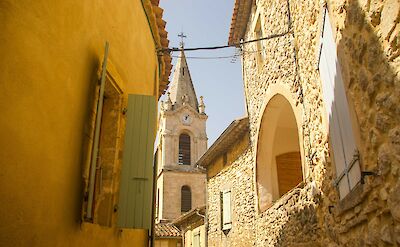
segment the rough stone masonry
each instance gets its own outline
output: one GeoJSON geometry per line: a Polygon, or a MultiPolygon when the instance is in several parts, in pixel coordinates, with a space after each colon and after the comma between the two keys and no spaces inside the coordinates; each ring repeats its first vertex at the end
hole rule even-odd
{"type": "Polygon", "coordinates": [[[265,62],[260,70],[257,62],[256,43],[251,43],[243,45],[243,73],[247,107],[250,123],[250,134],[251,144],[248,150],[239,157],[230,168],[209,179],[208,190],[209,196],[208,207],[218,209],[220,201],[216,196],[221,184],[232,183],[239,193],[233,196],[232,230],[226,234],[219,230],[218,212],[209,211],[208,246],[400,246],[400,183],[399,179],[400,149],[400,4],[399,0],[342,0],[322,2],[310,0],[299,1],[289,0],[257,0],[252,7],[244,39],[249,41],[255,37],[253,30],[256,14],[260,13],[264,36],[286,32],[290,26],[288,16],[290,12],[291,29],[287,35],[265,41],[265,62]],[[300,139],[308,172],[302,183],[275,202],[265,211],[257,210],[256,183],[257,132],[264,104],[272,89],[279,87],[290,91],[292,100],[301,108],[302,126],[300,139]],[[376,176],[366,176],[363,183],[346,198],[340,200],[338,192],[333,183],[336,177],[335,168],[332,163],[322,92],[322,85],[317,65],[317,56],[322,23],[321,16],[326,4],[337,47],[339,61],[349,105],[358,128],[355,131],[361,158],[361,170],[374,172],[376,176]]]}

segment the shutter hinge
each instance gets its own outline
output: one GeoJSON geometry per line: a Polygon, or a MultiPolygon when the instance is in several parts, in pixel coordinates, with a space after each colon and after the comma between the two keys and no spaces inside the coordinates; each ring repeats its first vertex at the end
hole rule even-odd
{"type": "MultiPolygon", "coordinates": [[[[335,180],[333,184],[334,184],[335,187],[338,187],[339,183],[345,175],[347,175],[350,171],[356,162],[360,160],[360,155],[358,150],[356,148],[354,151],[353,157],[348,166],[346,166],[344,170],[339,175],[335,180]]],[[[363,178],[364,177],[360,178],[363,179],[363,178]]]]}
{"type": "Polygon", "coordinates": [[[365,182],[365,177],[368,176],[373,176],[375,177],[379,175],[375,172],[369,171],[362,171],[361,174],[361,184],[364,184],[365,182]]]}
{"type": "Polygon", "coordinates": [[[132,180],[148,180],[148,178],[142,177],[133,177],[132,180]]]}

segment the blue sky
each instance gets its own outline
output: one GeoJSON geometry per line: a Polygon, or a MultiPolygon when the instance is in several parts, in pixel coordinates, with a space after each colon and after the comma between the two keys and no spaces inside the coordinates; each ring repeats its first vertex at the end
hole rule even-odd
{"type": "MultiPolygon", "coordinates": [[[[202,57],[231,56],[235,54],[235,48],[225,48],[227,49],[215,50],[185,52],[189,68],[197,96],[204,96],[204,101],[206,105],[206,112],[209,117],[207,123],[208,146],[210,146],[222,132],[235,118],[242,117],[245,113],[245,108],[243,86],[242,81],[240,57],[237,57],[236,62],[232,63],[232,58],[218,59],[195,59],[189,57],[202,57]]],[[[234,0],[161,0],[160,5],[164,10],[163,18],[167,23],[168,37],[170,41],[170,47],[179,47],[180,38],[177,36],[182,30],[187,37],[184,41],[186,48],[197,47],[226,45],[228,40],[230,23],[233,10],[234,0]]],[[[174,66],[177,58],[173,58],[174,66]]],[[[174,57],[179,53],[172,53],[174,57]]]]}

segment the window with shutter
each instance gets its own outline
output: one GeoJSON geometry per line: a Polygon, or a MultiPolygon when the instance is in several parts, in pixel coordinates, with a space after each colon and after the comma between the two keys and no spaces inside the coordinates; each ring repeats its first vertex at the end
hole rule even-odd
{"type": "MultiPolygon", "coordinates": [[[[266,57],[266,51],[264,45],[264,41],[262,40],[260,40],[256,42],[257,48],[257,52],[258,56],[257,58],[259,65],[260,67],[264,61],[266,57]]],[[[257,20],[254,31],[255,37],[255,39],[260,39],[264,37],[264,36],[261,23],[261,16],[259,15],[257,19],[257,20]]]]}
{"type": "Polygon", "coordinates": [[[187,212],[191,210],[192,206],[191,190],[189,186],[182,186],[181,191],[181,212],[183,213],[187,212]]]}
{"type": "Polygon", "coordinates": [[[124,119],[122,112],[123,104],[123,91],[121,87],[107,71],[107,64],[108,44],[106,44],[105,54],[102,66],[101,76],[99,85],[96,85],[94,100],[89,122],[88,145],[88,153],[90,153],[89,180],[87,191],[88,198],[85,203],[84,220],[105,226],[111,226],[113,215],[113,208],[115,204],[115,190],[113,185],[115,178],[113,171],[119,167],[120,163],[118,157],[121,145],[119,137],[124,134],[121,125],[124,119]]]}
{"type": "Polygon", "coordinates": [[[232,228],[231,213],[231,190],[225,190],[221,192],[221,224],[222,230],[228,230],[232,228]]]}
{"type": "Polygon", "coordinates": [[[179,151],[178,164],[181,165],[190,165],[191,163],[191,143],[190,136],[186,134],[181,134],[179,137],[179,151]]]}
{"type": "Polygon", "coordinates": [[[360,182],[361,174],[358,151],[355,142],[354,135],[351,123],[349,108],[339,63],[337,57],[336,46],[327,9],[325,9],[323,17],[323,29],[321,39],[321,43],[318,66],[322,82],[325,107],[328,117],[330,140],[331,148],[334,164],[336,168],[336,177],[335,184],[339,190],[340,198],[343,198],[360,182]]]}

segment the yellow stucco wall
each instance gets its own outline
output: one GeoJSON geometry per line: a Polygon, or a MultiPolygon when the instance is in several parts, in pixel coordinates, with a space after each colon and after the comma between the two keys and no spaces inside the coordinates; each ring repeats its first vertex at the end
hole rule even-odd
{"type": "Polygon", "coordinates": [[[175,239],[172,238],[168,239],[156,239],[154,245],[154,247],[181,247],[181,240],[179,239],[175,239]]]}
{"type": "Polygon", "coordinates": [[[2,28],[0,35],[0,69],[0,110],[1,114],[0,127],[0,195],[1,199],[0,214],[0,246],[143,246],[147,241],[146,230],[125,230],[121,232],[114,228],[107,228],[87,223],[80,225],[81,212],[84,133],[91,103],[93,85],[97,82],[97,74],[103,54],[105,41],[109,41],[110,47],[109,59],[118,73],[126,89],[126,93],[153,95],[158,91],[155,87],[158,68],[155,46],[145,13],[140,1],[122,0],[117,2],[109,0],[99,1],[90,0],[48,1],[24,1],[2,0],[0,4],[0,21],[2,28]]]}

